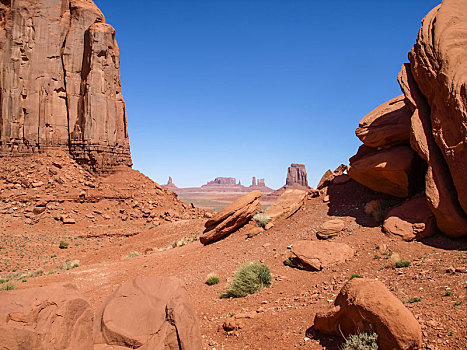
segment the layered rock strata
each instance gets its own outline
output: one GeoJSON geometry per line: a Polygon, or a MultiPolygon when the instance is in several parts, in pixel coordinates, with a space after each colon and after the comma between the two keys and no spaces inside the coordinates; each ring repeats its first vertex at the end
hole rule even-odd
{"type": "Polygon", "coordinates": [[[101,12],[91,0],[17,0],[13,1],[2,1],[0,5],[0,156],[22,155],[45,151],[56,148],[67,149],[78,162],[98,171],[106,171],[117,165],[131,166],[126,111],[121,89],[119,51],[115,38],[115,29],[107,24],[101,12]]]}
{"type": "Polygon", "coordinates": [[[396,150],[400,147],[409,147],[416,153],[415,157],[424,161],[427,170],[422,172],[418,162],[412,162],[406,172],[411,175],[414,185],[422,183],[426,201],[436,220],[437,227],[444,233],[452,237],[459,237],[467,235],[467,183],[464,176],[467,171],[467,51],[467,3],[463,0],[445,0],[442,4],[434,8],[424,19],[415,44],[409,54],[409,63],[403,65],[398,79],[403,94],[379,107],[362,120],[356,132],[366,147],[372,147],[374,151],[362,157],[351,158],[349,176],[360,183],[377,191],[403,197],[417,191],[417,187],[407,188],[405,180],[387,187],[385,183],[387,172],[380,170],[387,167],[389,162],[397,157],[396,150]],[[370,162],[368,157],[378,157],[378,162],[370,162]]]}

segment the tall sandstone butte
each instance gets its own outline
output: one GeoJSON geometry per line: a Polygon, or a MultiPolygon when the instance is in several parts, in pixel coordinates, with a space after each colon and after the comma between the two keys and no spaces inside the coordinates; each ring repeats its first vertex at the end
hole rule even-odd
{"type": "Polygon", "coordinates": [[[105,22],[103,14],[91,0],[0,0],[0,156],[23,155],[56,148],[67,149],[78,162],[97,171],[107,171],[118,165],[132,166],[128,137],[126,111],[121,89],[119,51],[113,27],[105,22]]]}
{"type": "Polygon", "coordinates": [[[296,164],[292,163],[288,170],[286,181],[286,186],[289,188],[298,188],[302,187],[307,189],[310,187],[308,186],[307,173],[304,164],[296,164]]]}
{"type": "MultiPolygon", "coordinates": [[[[422,182],[426,202],[436,219],[437,227],[445,234],[452,237],[461,237],[467,235],[467,184],[466,175],[467,168],[467,0],[443,0],[442,4],[436,7],[424,18],[415,44],[409,54],[409,63],[404,64],[398,77],[403,95],[403,100],[399,97],[379,107],[361,121],[357,134],[365,145],[375,148],[371,156],[379,156],[378,162],[374,162],[372,166],[361,166],[370,164],[357,156],[351,158],[349,176],[371,189],[374,183],[383,184],[381,175],[392,171],[388,165],[388,155],[394,156],[395,149],[393,140],[411,147],[418,157],[425,162],[426,169],[413,163],[407,170],[409,184],[399,183],[399,187],[407,187],[410,192],[418,191],[418,186],[411,186],[422,182]],[[381,174],[375,177],[370,174],[381,174]]],[[[372,188],[393,195],[389,187],[372,188]]]]}

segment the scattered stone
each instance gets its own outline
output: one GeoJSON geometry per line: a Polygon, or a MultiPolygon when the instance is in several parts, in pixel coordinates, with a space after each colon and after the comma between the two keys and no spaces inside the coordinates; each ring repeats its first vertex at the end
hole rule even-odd
{"type": "Polygon", "coordinates": [[[294,243],[291,248],[291,254],[289,258],[296,267],[306,270],[314,271],[318,271],[351,258],[354,256],[354,250],[349,246],[347,244],[322,241],[307,241],[303,240],[294,243]]]}
{"type": "Polygon", "coordinates": [[[339,219],[333,219],[327,221],[320,226],[317,231],[316,236],[321,239],[327,239],[338,236],[345,228],[345,222],[339,219]]]}
{"type": "Polygon", "coordinates": [[[413,315],[402,303],[399,299],[388,290],[382,282],[363,278],[356,278],[347,282],[342,288],[334,303],[334,307],[328,311],[317,313],[314,322],[314,329],[325,334],[347,337],[350,335],[365,332],[378,334],[377,342],[380,349],[414,350],[421,347],[422,339],[421,327],[413,315]]]}
{"type": "Polygon", "coordinates": [[[251,229],[246,233],[246,235],[248,238],[252,238],[265,231],[264,230],[262,227],[255,227],[251,229]]]}

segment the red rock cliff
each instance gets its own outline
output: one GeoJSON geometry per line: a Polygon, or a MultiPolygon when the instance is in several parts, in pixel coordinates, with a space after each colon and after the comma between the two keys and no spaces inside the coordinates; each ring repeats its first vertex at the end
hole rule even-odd
{"type": "Polygon", "coordinates": [[[0,5],[0,156],[29,154],[55,148],[66,148],[79,163],[98,171],[106,171],[117,165],[131,166],[131,162],[125,105],[121,90],[119,66],[119,51],[115,38],[115,29],[105,22],[104,17],[92,0],[1,0],[0,5]]]}

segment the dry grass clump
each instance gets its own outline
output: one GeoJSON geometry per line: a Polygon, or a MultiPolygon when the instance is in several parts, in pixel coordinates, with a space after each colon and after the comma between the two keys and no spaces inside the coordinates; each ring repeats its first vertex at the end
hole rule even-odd
{"type": "Polygon", "coordinates": [[[7,282],[0,284],[0,290],[4,291],[7,290],[14,290],[16,287],[13,281],[7,281],[7,282]]]}
{"type": "Polygon", "coordinates": [[[225,293],[220,297],[224,298],[233,297],[243,297],[249,294],[252,294],[270,285],[272,279],[269,268],[265,265],[261,264],[258,262],[249,262],[242,266],[236,271],[232,281],[225,293]]]}
{"type": "Polygon", "coordinates": [[[352,335],[348,337],[342,347],[342,350],[378,350],[377,340],[378,336],[376,333],[359,333],[361,334],[352,335]]]}
{"type": "Polygon", "coordinates": [[[272,218],[268,215],[264,213],[258,213],[253,216],[253,217],[258,227],[260,227],[265,228],[265,227],[269,222],[271,219],[272,218]]]}
{"type": "Polygon", "coordinates": [[[211,273],[207,276],[207,280],[204,282],[209,286],[211,286],[219,283],[220,281],[220,280],[215,274],[211,273]]]}

